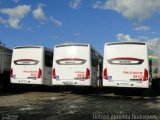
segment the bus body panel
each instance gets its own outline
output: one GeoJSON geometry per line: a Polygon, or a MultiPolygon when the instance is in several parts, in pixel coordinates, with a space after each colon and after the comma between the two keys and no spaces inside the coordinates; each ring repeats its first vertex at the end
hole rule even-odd
{"type": "Polygon", "coordinates": [[[148,57],[147,46],[144,44],[140,44],[132,43],[134,44],[128,43],[121,44],[123,43],[119,44],[105,44],[104,54],[103,73],[104,71],[106,75],[107,73],[107,78],[103,77],[103,86],[122,87],[129,87],[144,88],[148,88],[149,86],[149,74],[148,57]],[[147,74],[147,79],[144,80],[144,74],[147,74]]]}
{"type": "Polygon", "coordinates": [[[45,48],[43,47],[22,47],[20,48],[15,48],[13,51],[12,62],[11,69],[12,67],[12,72],[11,83],[26,84],[36,84],[43,85],[41,84],[47,85],[51,85],[51,67],[50,70],[50,74],[46,75],[46,72],[48,72],[48,67],[47,69],[44,65],[45,60],[44,58],[45,48]]]}
{"type": "Polygon", "coordinates": [[[52,83],[54,85],[65,85],[84,86],[96,86],[97,82],[95,75],[97,75],[97,70],[92,68],[91,61],[92,56],[91,53],[91,46],[88,44],[73,44],[67,43],[69,44],[55,46],[54,50],[53,69],[52,76],[53,74],[52,83]]]}
{"type": "Polygon", "coordinates": [[[85,79],[86,70],[87,68],[90,69],[90,64],[89,47],[87,46],[65,46],[63,47],[58,47],[54,49],[54,59],[53,68],[55,68],[56,74],[56,79],[53,79],[53,85],[84,85],[88,86],[92,83],[90,83],[90,78],[86,80],[85,79]]]}

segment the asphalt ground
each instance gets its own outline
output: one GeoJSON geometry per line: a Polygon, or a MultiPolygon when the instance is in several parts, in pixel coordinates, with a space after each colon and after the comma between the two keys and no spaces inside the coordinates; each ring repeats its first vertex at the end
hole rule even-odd
{"type": "Polygon", "coordinates": [[[3,120],[127,120],[131,119],[136,120],[160,120],[160,95],[149,95],[147,96],[142,94],[139,90],[135,91],[133,90],[129,92],[124,90],[119,93],[113,93],[113,91],[106,89],[88,89],[80,88],[82,89],[64,88],[27,88],[21,87],[16,89],[5,92],[0,92],[0,119],[3,120]]]}

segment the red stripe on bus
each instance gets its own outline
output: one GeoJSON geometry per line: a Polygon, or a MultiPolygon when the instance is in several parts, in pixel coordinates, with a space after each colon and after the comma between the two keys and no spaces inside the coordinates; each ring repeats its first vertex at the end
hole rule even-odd
{"type": "Polygon", "coordinates": [[[65,61],[70,60],[81,61],[85,59],[75,58],[62,58],[64,59],[59,59],[59,61],[65,61]]]}
{"type": "Polygon", "coordinates": [[[19,60],[15,60],[15,62],[26,61],[37,61],[33,59],[17,59],[19,60]]]}
{"type": "Polygon", "coordinates": [[[113,58],[110,60],[126,60],[139,61],[144,60],[142,59],[137,58],[125,57],[120,57],[118,58],[113,58]]]}

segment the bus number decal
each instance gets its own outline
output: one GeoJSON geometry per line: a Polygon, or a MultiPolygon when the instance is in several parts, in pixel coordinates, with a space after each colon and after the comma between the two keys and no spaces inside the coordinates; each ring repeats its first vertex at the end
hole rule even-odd
{"type": "Polygon", "coordinates": [[[76,71],[75,74],[76,72],[76,77],[73,79],[85,79],[85,72],[81,71],[76,71]]]}
{"type": "Polygon", "coordinates": [[[143,77],[143,72],[131,71],[123,71],[123,74],[128,75],[132,75],[132,78],[135,79],[142,79],[143,77]]]}
{"type": "Polygon", "coordinates": [[[36,77],[37,75],[37,71],[29,71],[25,70],[22,72],[27,73],[29,73],[32,77],[36,77]]]}

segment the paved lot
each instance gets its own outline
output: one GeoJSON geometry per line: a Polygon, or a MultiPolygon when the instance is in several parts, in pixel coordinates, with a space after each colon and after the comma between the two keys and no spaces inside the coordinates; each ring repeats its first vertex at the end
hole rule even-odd
{"type": "Polygon", "coordinates": [[[24,90],[20,91],[15,91],[4,93],[0,93],[0,115],[2,120],[91,120],[95,119],[96,120],[100,119],[109,120],[122,120],[127,119],[125,120],[132,119],[137,120],[141,119],[150,120],[160,120],[160,96],[155,96],[149,97],[138,95],[115,95],[107,90],[97,91],[84,91],[82,92],[70,90],[46,90],[42,91],[34,90],[24,90]]]}

